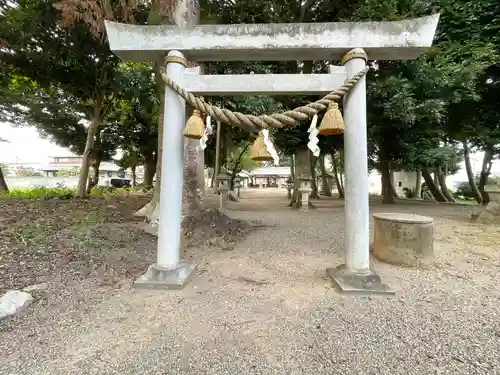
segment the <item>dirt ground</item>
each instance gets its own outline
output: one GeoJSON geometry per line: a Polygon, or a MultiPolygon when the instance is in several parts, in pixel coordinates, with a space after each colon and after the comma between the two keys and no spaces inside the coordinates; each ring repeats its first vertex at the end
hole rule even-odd
{"type": "MultiPolygon", "coordinates": [[[[327,279],[325,269],[342,263],[344,239],[343,201],[334,199],[314,201],[318,209],[303,213],[288,208],[285,189],[243,190],[240,202],[227,202],[228,232],[205,230],[183,250],[182,257],[198,264],[197,274],[183,291],[139,291],[131,287],[133,281],[155,260],[156,238],[141,231],[142,221],[131,214],[148,199],[140,196],[114,199],[32,202],[0,202],[0,292],[46,281],[47,289],[34,292],[35,302],[22,314],[0,321],[0,374],[236,374],[500,374],[500,289],[498,285],[500,232],[498,227],[471,223],[467,219],[473,207],[406,201],[399,201],[395,206],[383,206],[377,198],[371,201],[371,212],[410,212],[434,217],[436,264],[427,270],[397,267],[373,260],[373,268],[395,292],[395,296],[347,296],[338,293],[327,279]]],[[[217,207],[217,196],[206,198],[207,207],[217,207]]]]}

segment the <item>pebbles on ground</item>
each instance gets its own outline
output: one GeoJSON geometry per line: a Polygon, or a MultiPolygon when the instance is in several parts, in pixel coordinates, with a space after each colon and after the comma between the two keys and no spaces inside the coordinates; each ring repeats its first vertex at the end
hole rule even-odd
{"type": "Polygon", "coordinates": [[[266,227],[249,235],[231,251],[209,248],[183,254],[199,264],[198,274],[183,291],[136,291],[125,285],[118,289],[99,286],[92,280],[84,278],[64,285],[50,284],[42,297],[24,315],[0,321],[0,374],[121,374],[167,373],[172,374],[374,374],[451,374],[455,375],[500,374],[500,289],[497,282],[500,262],[498,247],[500,236],[489,228],[466,222],[468,214],[455,206],[419,205],[373,206],[372,211],[396,211],[417,213],[434,217],[436,222],[436,265],[428,270],[397,267],[374,261],[373,267],[396,292],[396,296],[353,296],[338,294],[326,278],[325,268],[341,264],[343,256],[344,230],[343,207],[339,202],[324,199],[317,202],[318,209],[307,213],[293,211],[286,206],[286,191],[244,191],[240,202],[228,204],[227,215],[244,220],[260,220],[266,227]]]}

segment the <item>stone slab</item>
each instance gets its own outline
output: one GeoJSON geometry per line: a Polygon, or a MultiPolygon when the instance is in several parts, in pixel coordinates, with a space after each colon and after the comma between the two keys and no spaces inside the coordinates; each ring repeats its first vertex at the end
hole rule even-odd
{"type": "Polygon", "coordinates": [[[392,295],[396,293],[386,285],[381,282],[380,276],[373,272],[366,274],[355,274],[348,271],[345,267],[345,265],[341,265],[335,268],[327,268],[326,272],[328,276],[338,288],[340,292],[350,294],[377,294],[392,295]]]}
{"type": "Polygon", "coordinates": [[[185,75],[184,84],[184,88],[191,93],[197,95],[227,95],[238,96],[263,94],[284,95],[325,95],[343,85],[346,80],[346,72],[344,67],[339,67],[331,74],[258,74],[236,75],[207,75],[195,76],[191,74],[185,75]]]}
{"type": "Polygon", "coordinates": [[[207,61],[280,61],[303,60],[340,60],[345,53],[354,48],[364,48],[370,60],[408,60],[417,58],[432,44],[439,18],[439,14],[429,16],[398,21],[368,22],[270,24],[201,25],[186,28],[164,25],[135,25],[104,21],[111,50],[122,59],[128,61],[155,61],[166,51],[177,50],[183,53],[188,59],[200,62],[207,61]]]}
{"type": "Polygon", "coordinates": [[[0,297],[0,320],[13,315],[21,312],[31,304],[34,298],[28,293],[23,291],[15,290],[9,290],[0,297]]]}
{"type": "Polygon", "coordinates": [[[194,274],[197,266],[184,261],[181,261],[178,267],[174,269],[163,269],[159,268],[155,265],[150,266],[147,271],[147,272],[134,282],[134,288],[139,289],[154,289],[177,290],[183,289],[183,288],[194,274]]]}
{"type": "Polygon", "coordinates": [[[399,213],[375,213],[373,215],[374,219],[393,222],[399,223],[416,224],[422,224],[433,223],[433,218],[431,217],[413,214],[399,213]]]}

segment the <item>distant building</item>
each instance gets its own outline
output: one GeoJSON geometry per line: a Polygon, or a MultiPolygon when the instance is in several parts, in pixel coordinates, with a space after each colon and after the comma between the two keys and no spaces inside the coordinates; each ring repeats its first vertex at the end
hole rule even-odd
{"type": "Polygon", "coordinates": [[[4,166],[4,173],[5,177],[14,177],[20,174],[25,174],[27,171],[30,175],[37,174],[41,174],[41,169],[43,165],[42,163],[36,163],[14,162],[8,162],[6,163],[2,163],[4,166]]]}
{"type": "Polygon", "coordinates": [[[290,167],[263,167],[250,171],[250,186],[255,187],[282,187],[286,186],[287,181],[291,175],[291,171],[290,167]]]}
{"type": "MultiPolygon", "coordinates": [[[[53,156],[47,165],[42,168],[41,169],[46,177],[55,177],[59,175],[61,171],[69,172],[74,171],[77,175],[82,162],[82,156],[53,156]]],[[[125,177],[125,171],[114,162],[101,162],[99,169],[99,176],[108,178],[115,177],[125,177]]]]}

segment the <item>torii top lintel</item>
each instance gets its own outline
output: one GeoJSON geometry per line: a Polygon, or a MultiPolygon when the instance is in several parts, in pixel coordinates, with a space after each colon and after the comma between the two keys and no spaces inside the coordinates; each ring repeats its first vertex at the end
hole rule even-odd
{"type": "Polygon", "coordinates": [[[123,60],[134,61],[153,61],[169,50],[177,50],[185,54],[188,59],[198,61],[256,61],[260,60],[275,61],[302,60],[339,60],[349,50],[359,47],[364,48],[370,60],[407,60],[416,58],[432,45],[439,18],[439,14],[400,21],[319,23],[203,25],[186,28],[163,25],[156,26],[132,25],[106,21],[106,30],[111,50],[123,60]]]}

